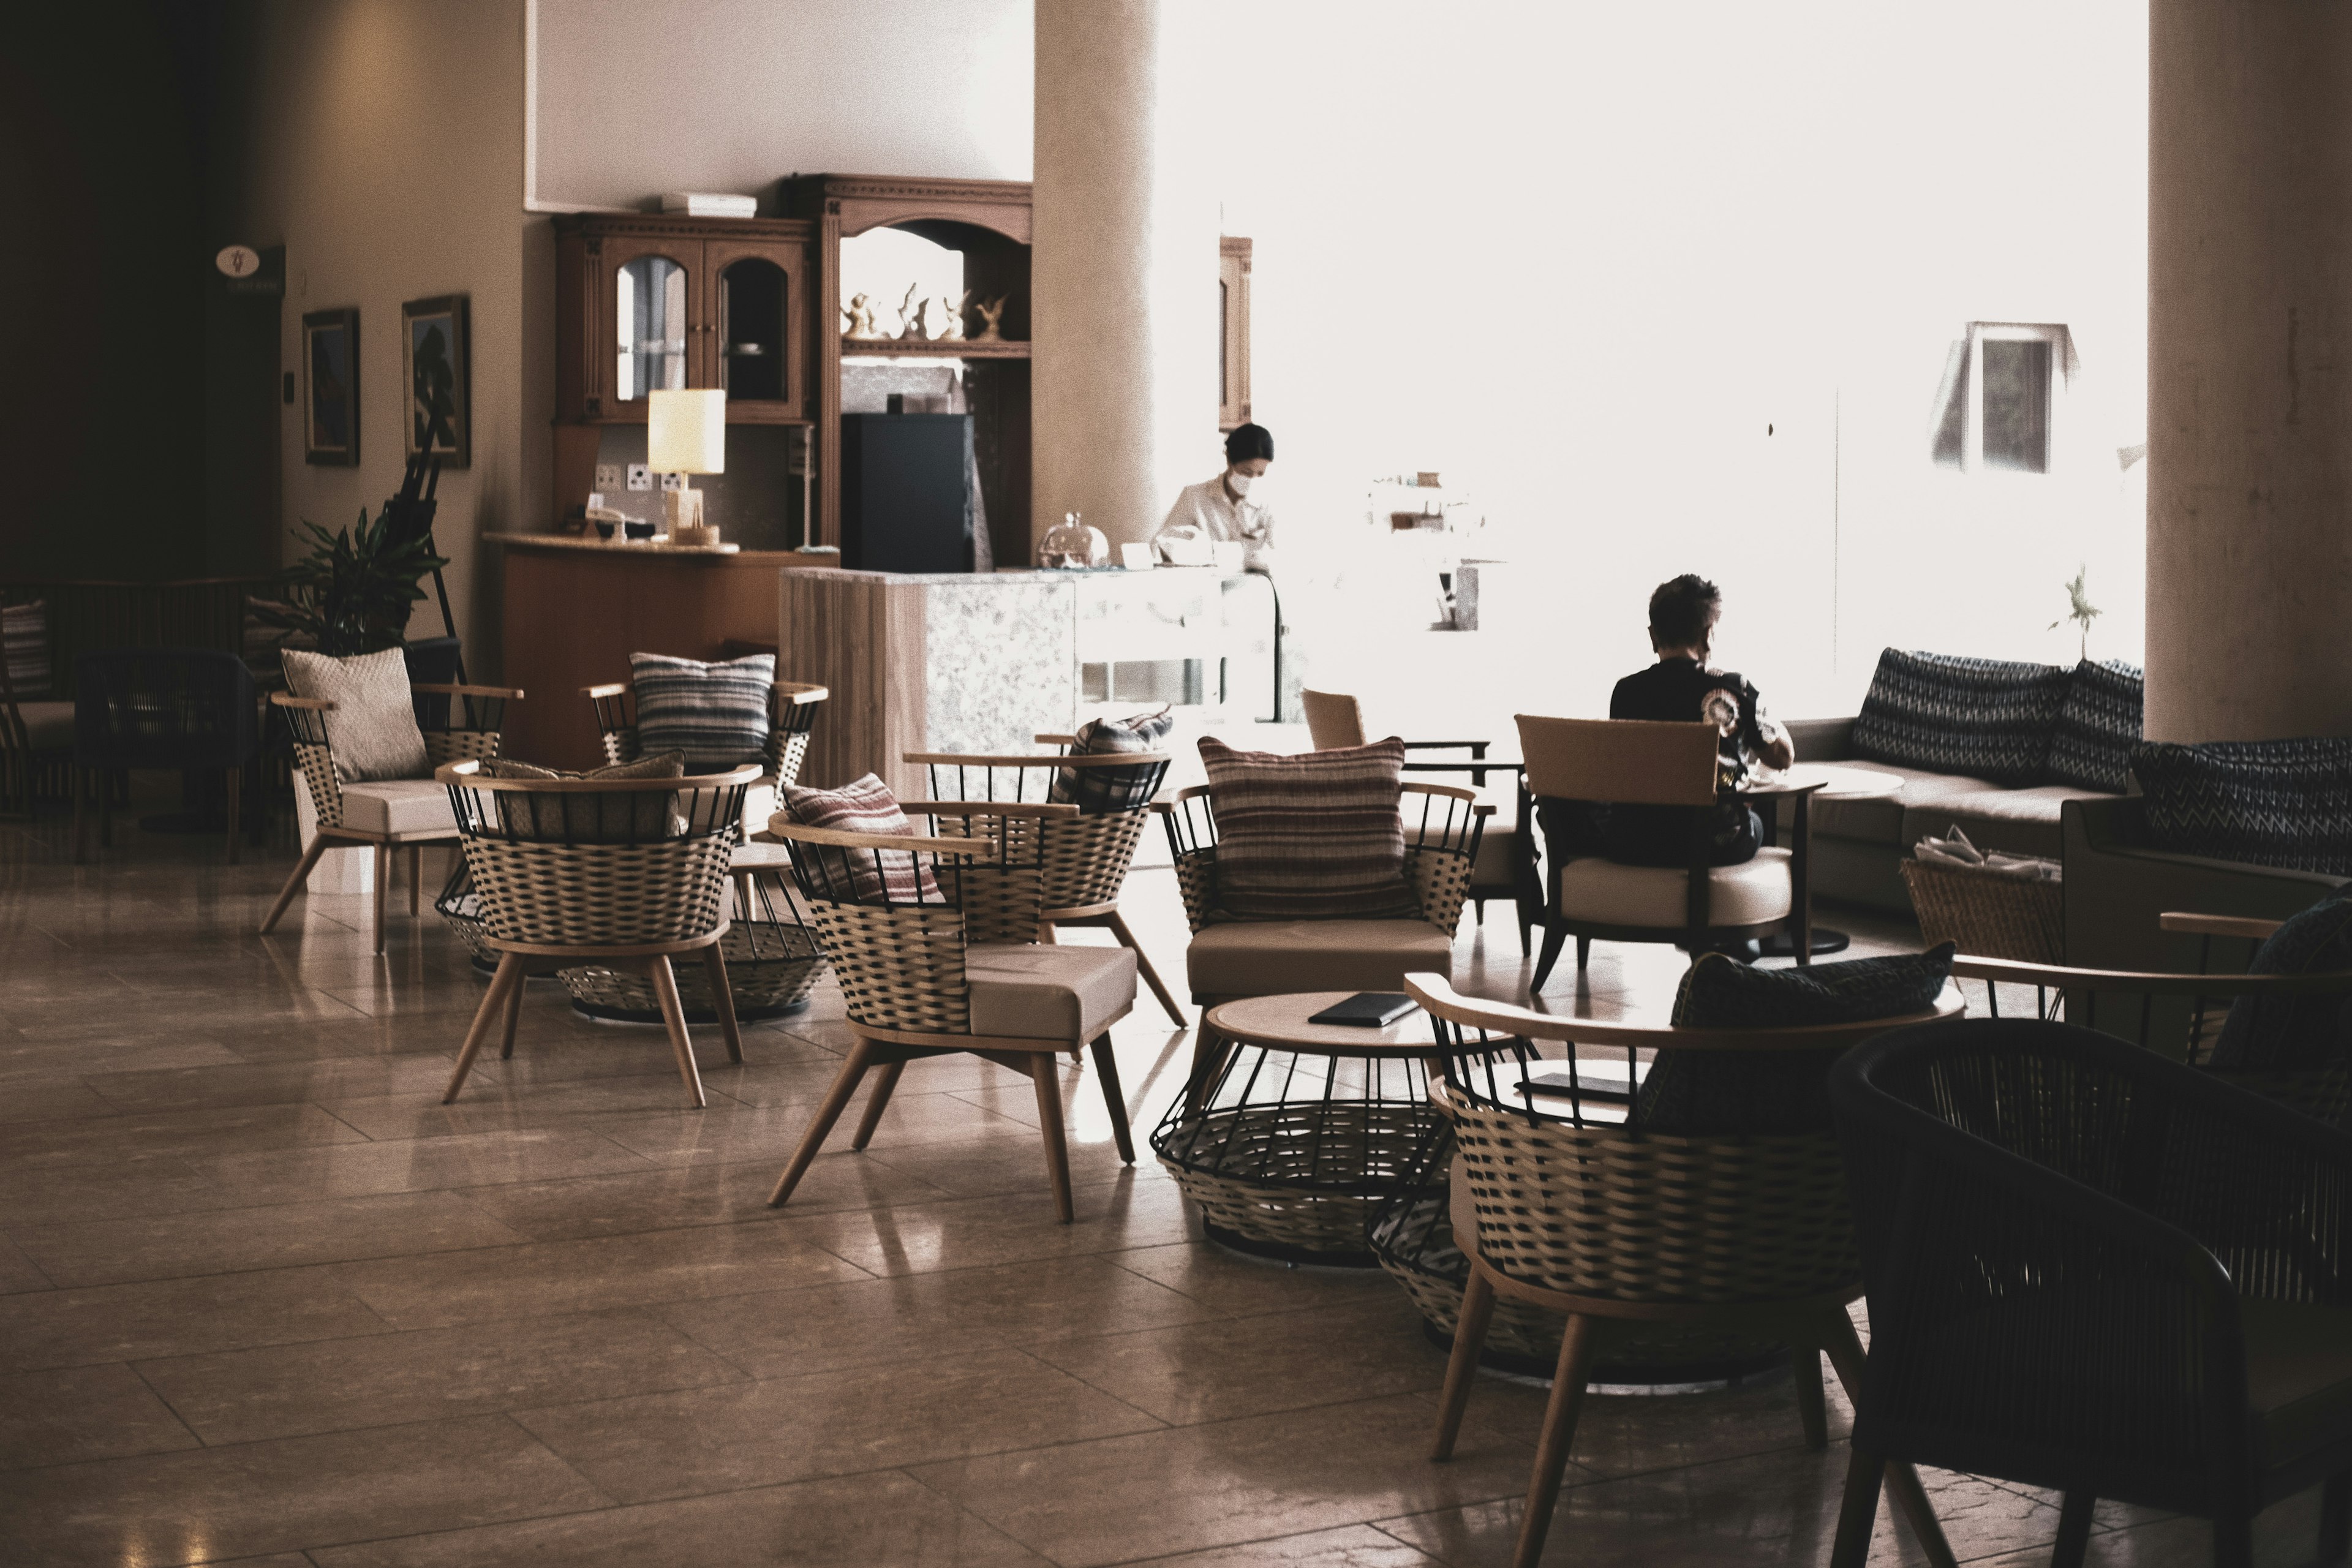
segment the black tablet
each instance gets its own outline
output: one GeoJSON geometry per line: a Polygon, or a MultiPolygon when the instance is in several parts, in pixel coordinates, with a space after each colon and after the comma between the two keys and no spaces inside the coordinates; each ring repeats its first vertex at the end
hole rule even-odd
{"type": "Polygon", "coordinates": [[[1309,1022],[1314,1024],[1376,1027],[1386,1026],[1414,1010],[1417,1005],[1407,994],[1391,993],[1359,993],[1311,1016],[1309,1022]]]}

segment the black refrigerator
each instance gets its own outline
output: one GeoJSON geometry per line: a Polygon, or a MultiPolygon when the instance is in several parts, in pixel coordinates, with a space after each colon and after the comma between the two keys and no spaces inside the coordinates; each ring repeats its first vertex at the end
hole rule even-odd
{"type": "Polygon", "coordinates": [[[844,568],[901,573],[963,573],[972,571],[976,503],[971,416],[964,414],[851,414],[841,416],[840,545],[844,568]]]}

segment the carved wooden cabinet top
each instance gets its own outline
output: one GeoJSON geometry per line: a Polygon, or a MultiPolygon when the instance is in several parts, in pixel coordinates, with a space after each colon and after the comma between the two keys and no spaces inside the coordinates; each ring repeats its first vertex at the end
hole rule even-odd
{"type": "Polygon", "coordinates": [[[792,175],[779,183],[782,205],[798,218],[835,217],[845,237],[877,226],[925,216],[946,218],[990,228],[1024,245],[1032,243],[1032,185],[1029,182],[817,174],[792,175]]]}

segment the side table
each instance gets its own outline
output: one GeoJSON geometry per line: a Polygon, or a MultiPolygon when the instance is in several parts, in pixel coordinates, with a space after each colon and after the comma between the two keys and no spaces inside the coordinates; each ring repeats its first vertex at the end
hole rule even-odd
{"type": "MultiPolygon", "coordinates": [[[[1778,799],[1792,795],[1796,801],[1794,830],[1801,841],[1809,833],[1809,801],[1853,801],[1887,797],[1899,793],[1906,783],[1900,775],[1863,768],[1798,763],[1771,784],[1742,789],[1741,795],[1762,804],[1763,842],[1767,847],[1775,844],[1778,835],[1778,799]]],[[[1843,952],[1851,943],[1850,932],[1811,924],[1809,956],[1843,952]]],[[[1784,931],[1761,940],[1760,952],[1762,956],[1787,957],[1795,955],[1793,937],[1784,931]]]]}

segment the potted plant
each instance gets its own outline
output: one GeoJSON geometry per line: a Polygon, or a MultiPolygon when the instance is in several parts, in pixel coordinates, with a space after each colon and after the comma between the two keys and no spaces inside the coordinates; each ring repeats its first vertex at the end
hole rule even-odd
{"type": "Polygon", "coordinates": [[[394,538],[381,513],[373,524],[363,509],[352,528],[332,534],[306,520],[302,525],[312,537],[312,549],[286,570],[287,603],[256,609],[257,617],[281,629],[280,644],[307,645],[326,655],[347,657],[402,647],[413,604],[425,597],[420,580],[449,562],[433,553],[428,536],[394,538]]]}

